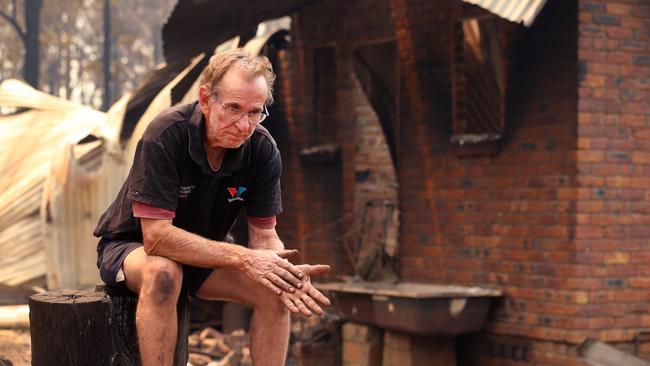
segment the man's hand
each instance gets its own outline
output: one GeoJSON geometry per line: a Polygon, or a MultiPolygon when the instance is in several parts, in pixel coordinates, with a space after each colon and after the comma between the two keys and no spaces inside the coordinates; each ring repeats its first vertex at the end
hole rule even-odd
{"type": "Polygon", "coordinates": [[[302,286],[294,292],[282,292],[280,295],[283,302],[292,313],[300,313],[307,317],[311,316],[313,312],[320,315],[324,312],[319,304],[329,306],[331,301],[311,285],[310,276],[323,275],[329,272],[331,266],[325,265],[311,265],[305,264],[295,266],[299,270],[304,274],[302,281],[302,286]]]}
{"type": "Polygon", "coordinates": [[[251,249],[246,252],[242,270],[249,278],[264,285],[280,296],[283,292],[292,293],[303,286],[305,275],[298,267],[290,263],[286,258],[297,254],[298,250],[279,250],[251,249]]]}

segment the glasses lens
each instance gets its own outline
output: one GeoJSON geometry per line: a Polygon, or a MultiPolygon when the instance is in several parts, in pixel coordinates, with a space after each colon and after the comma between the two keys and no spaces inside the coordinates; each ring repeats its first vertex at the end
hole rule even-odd
{"type": "Polygon", "coordinates": [[[227,118],[233,121],[239,121],[242,117],[246,117],[249,123],[253,124],[257,124],[262,122],[268,117],[268,113],[266,109],[262,112],[247,112],[235,106],[229,105],[219,101],[223,108],[226,114],[227,118]]]}
{"type": "Polygon", "coordinates": [[[226,108],[225,109],[228,117],[234,119],[238,119],[242,117],[245,112],[241,111],[239,108],[235,108],[231,106],[226,106],[226,108]]]}

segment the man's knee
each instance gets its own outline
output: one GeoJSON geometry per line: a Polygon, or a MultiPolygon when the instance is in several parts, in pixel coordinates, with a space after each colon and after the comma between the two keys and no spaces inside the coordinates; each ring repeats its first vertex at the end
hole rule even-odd
{"type": "Polygon", "coordinates": [[[254,304],[253,305],[255,310],[272,313],[276,316],[289,315],[289,311],[287,307],[282,300],[281,297],[269,290],[264,289],[264,291],[260,291],[254,304]]]}
{"type": "Polygon", "coordinates": [[[161,305],[177,301],[182,283],[182,270],[180,265],[166,258],[159,258],[146,264],[144,270],[144,281],[141,296],[146,296],[156,304],[161,305]]]}

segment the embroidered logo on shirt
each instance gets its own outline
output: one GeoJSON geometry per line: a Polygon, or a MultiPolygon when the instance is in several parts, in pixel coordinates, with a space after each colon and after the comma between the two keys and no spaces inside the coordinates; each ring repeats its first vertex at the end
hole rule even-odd
{"type": "Polygon", "coordinates": [[[195,185],[192,185],[188,186],[181,186],[180,189],[179,194],[179,198],[187,198],[190,193],[194,190],[196,186],[195,185]]]}
{"type": "Polygon", "coordinates": [[[231,198],[228,198],[228,202],[241,201],[244,199],[240,196],[248,189],[244,187],[241,187],[241,186],[237,188],[231,187],[226,188],[231,196],[231,198]]]}

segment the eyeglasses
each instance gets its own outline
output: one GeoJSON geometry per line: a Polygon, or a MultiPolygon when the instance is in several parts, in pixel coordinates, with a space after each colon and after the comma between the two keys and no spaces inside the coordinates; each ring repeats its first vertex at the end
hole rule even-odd
{"type": "Polygon", "coordinates": [[[222,107],[225,113],[226,118],[231,122],[235,122],[241,119],[245,114],[247,117],[247,122],[252,126],[262,123],[270,114],[265,106],[263,111],[252,111],[248,112],[243,110],[242,108],[235,104],[226,104],[215,95],[214,94],[210,96],[212,96],[222,107]]]}

